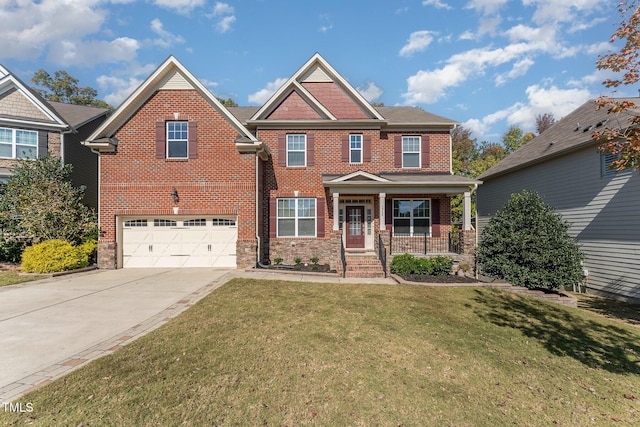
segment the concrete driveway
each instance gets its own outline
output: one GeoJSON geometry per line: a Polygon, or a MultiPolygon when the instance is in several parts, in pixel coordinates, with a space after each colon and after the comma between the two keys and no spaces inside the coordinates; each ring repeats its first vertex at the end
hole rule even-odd
{"type": "Polygon", "coordinates": [[[96,358],[114,351],[118,348],[168,321],[227,280],[234,273],[229,270],[196,268],[192,269],[129,269],[98,271],[59,277],[18,285],[0,287],[0,402],[12,401],[31,389],[46,383],[96,358]]]}

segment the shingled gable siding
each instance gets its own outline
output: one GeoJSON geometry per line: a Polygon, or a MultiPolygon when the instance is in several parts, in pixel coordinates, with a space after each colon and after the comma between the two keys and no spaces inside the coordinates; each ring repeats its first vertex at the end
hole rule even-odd
{"type": "MultiPolygon", "coordinates": [[[[273,161],[265,163],[265,168],[263,176],[264,190],[262,205],[268,207],[278,197],[294,197],[296,190],[299,197],[314,197],[325,202],[325,238],[307,239],[276,238],[274,232],[275,217],[270,217],[273,208],[263,210],[262,225],[262,235],[265,240],[263,251],[264,260],[281,257],[287,260],[296,256],[300,256],[306,259],[313,256],[321,257],[320,253],[330,255],[337,250],[335,233],[333,233],[333,217],[331,196],[322,184],[322,174],[347,174],[361,170],[375,174],[408,171],[395,166],[394,142],[397,136],[401,137],[402,133],[389,133],[366,129],[351,129],[339,130],[335,129],[291,130],[290,133],[312,133],[314,137],[314,165],[303,168],[286,168],[286,130],[259,129],[256,136],[267,145],[274,154],[273,161]],[[363,158],[371,160],[358,164],[350,164],[346,156],[343,143],[350,134],[360,134],[370,147],[370,155],[363,154],[363,158]]],[[[419,172],[450,173],[450,138],[448,132],[432,132],[421,134],[428,151],[428,161],[423,159],[424,167],[428,162],[428,167],[411,170],[419,172]]],[[[443,237],[450,231],[450,214],[449,199],[444,196],[424,194],[424,197],[440,200],[440,232],[443,237]]],[[[377,192],[373,195],[375,224],[377,228],[377,192]]],[[[410,198],[422,197],[411,194],[410,198]]],[[[346,198],[350,195],[340,194],[346,198]]]]}
{"type": "Polygon", "coordinates": [[[235,142],[238,132],[221,113],[216,110],[194,90],[160,90],[150,97],[143,105],[114,135],[119,141],[117,152],[101,154],[100,230],[103,234],[99,242],[101,268],[116,268],[116,217],[121,216],[173,216],[174,203],[171,196],[174,187],[179,193],[179,214],[208,218],[217,215],[230,215],[238,217],[237,265],[240,269],[255,266],[256,247],[255,230],[255,154],[241,154],[236,151],[235,142]],[[197,128],[198,143],[197,157],[184,161],[168,161],[163,158],[156,158],[156,123],[173,117],[174,112],[179,112],[181,120],[198,123],[197,128]]]}

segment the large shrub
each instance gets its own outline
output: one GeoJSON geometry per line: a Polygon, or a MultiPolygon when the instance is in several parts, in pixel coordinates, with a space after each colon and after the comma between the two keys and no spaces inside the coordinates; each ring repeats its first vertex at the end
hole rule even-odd
{"type": "Polygon", "coordinates": [[[22,255],[22,271],[29,273],[48,273],[66,271],[86,267],[89,259],[88,255],[89,245],[85,246],[74,246],[70,243],[63,240],[57,239],[43,242],[26,248],[22,255]]]}
{"type": "Polygon", "coordinates": [[[69,177],[71,165],[63,165],[60,159],[49,157],[44,157],[39,159],[19,160],[12,169],[12,174],[0,195],[0,227],[2,231],[1,242],[19,242],[11,247],[10,256],[23,245],[37,243],[48,240],[59,239],[78,244],[97,234],[97,224],[95,212],[82,203],[84,189],[72,187],[69,177]]]}
{"type": "Polygon", "coordinates": [[[545,203],[538,194],[527,191],[517,194],[513,194],[504,207],[491,218],[481,234],[477,252],[477,259],[484,274],[498,279],[502,279],[514,285],[530,288],[540,288],[553,289],[563,287],[571,287],[582,279],[582,270],[581,263],[583,256],[575,240],[568,235],[569,226],[553,208],[545,203]]]}

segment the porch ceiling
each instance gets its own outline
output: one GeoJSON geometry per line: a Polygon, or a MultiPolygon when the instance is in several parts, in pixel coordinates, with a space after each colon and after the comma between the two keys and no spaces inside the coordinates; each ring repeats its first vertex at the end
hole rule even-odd
{"type": "Polygon", "coordinates": [[[376,193],[399,194],[419,194],[423,193],[442,194],[461,194],[482,183],[481,181],[460,176],[445,174],[411,173],[393,173],[374,175],[378,179],[371,179],[372,174],[365,173],[359,174],[355,173],[347,175],[323,175],[323,184],[333,193],[368,194],[376,193]]]}

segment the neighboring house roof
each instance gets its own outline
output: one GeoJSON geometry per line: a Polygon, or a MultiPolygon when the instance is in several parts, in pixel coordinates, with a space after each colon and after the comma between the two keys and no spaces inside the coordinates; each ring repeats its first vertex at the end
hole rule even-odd
{"type": "Polygon", "coordinates": [[[259,147],[263,146],[233,114],[197,79],[173,56],[169,56],[115,111],[111,116],[88,137],[84,144],[94,149],[113,150],[117,144],[114,134],[157,90],[164,87],[193,89],[200,93],[207,102],[227,119],[238,132],[244,149],[248,149],[252,146],[259,147]]]}
{"type": "Polygon", "coordinates": [[[51,101],[47,101],[69,125],[74,128],[77,128],[98,117],[104,115],[109,114],[111,110],[104,108],[99,108],[90,106],[70,104],[51,101]]]}
{"type": "MultiPolygon", "coordinates": [[[[592,139],[592,132],[603,130],[607,127],[618,129],[628,127],[628,119],[631,115],[637,113],[638,109],[633,109],[634,113],[628,110],[617,115],[608,113],[608,109],[604,108],[597,110],[595,100],[590,100],[557,122],[541,134],[524,145],[479,176],[478,179],[485,180],[566,154],[572,151],[591,145],[595,146],[597,142],[592,139]]],[[[630,101],[640,106],[640,98],[633,98],[618,98],[619,101],[630,101]]]]}
{"type": "Polygon", "coordinates": [[[28,125],[44,129],[65,129],[70,126],[57,111],[41,96],[4,67],[0,64],[0,98],[5,97],[15,97],[16,103],[21,103],[26,100],[26,102],[29,106],[28,111],[23,110],[20,114],[13,111],[0,111],[0,120],[5,123],[19,125],[28,125]]]}

